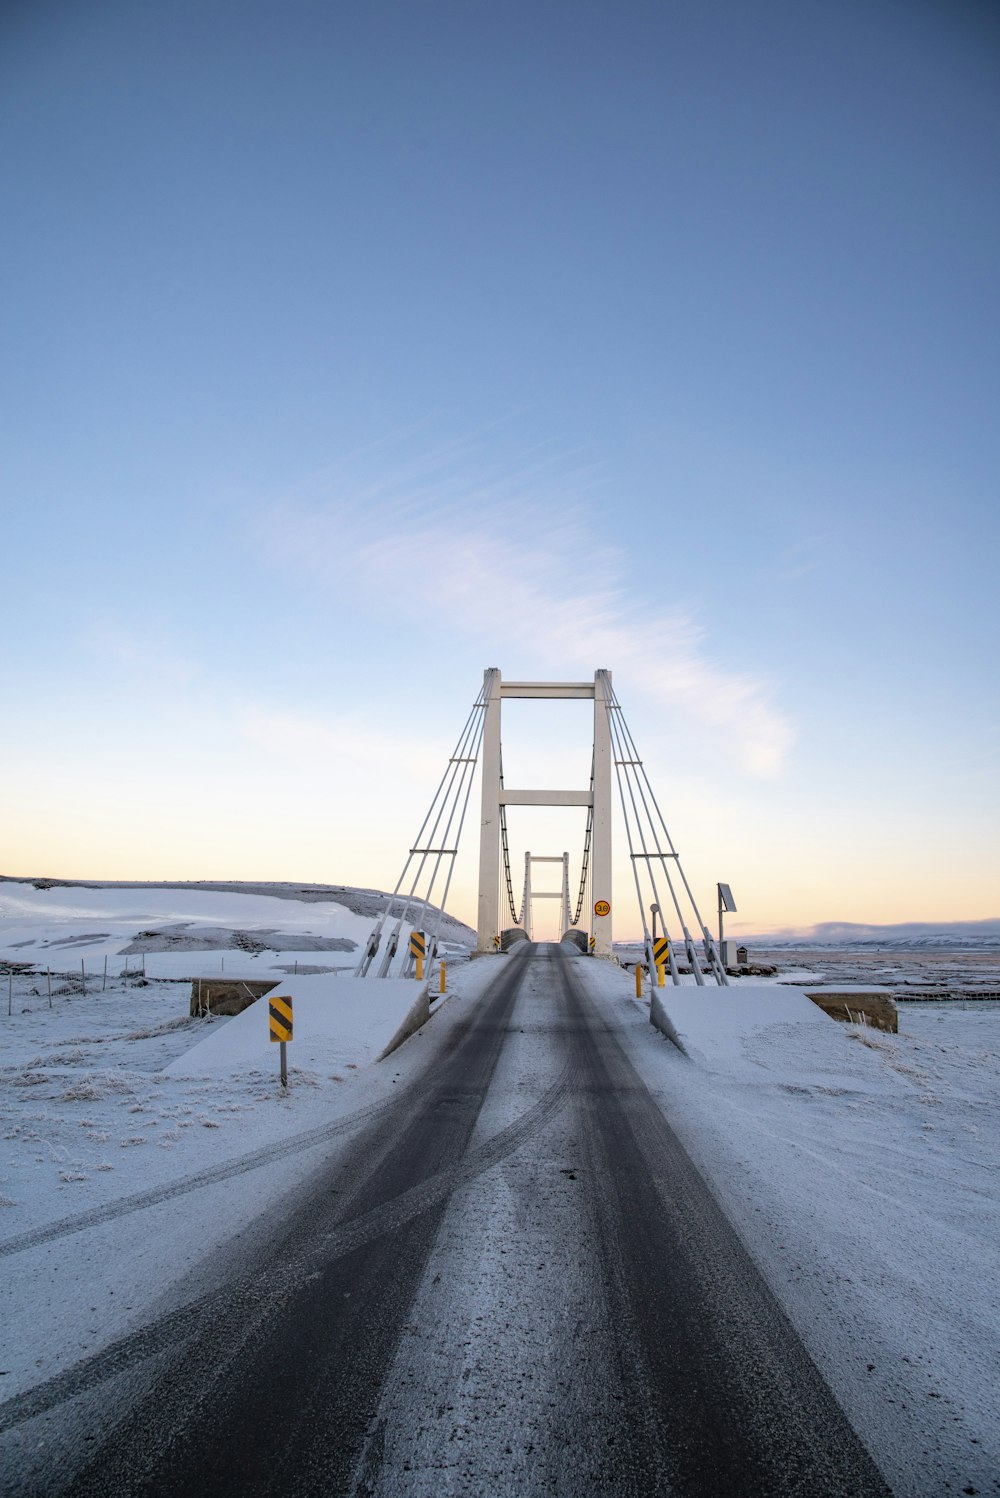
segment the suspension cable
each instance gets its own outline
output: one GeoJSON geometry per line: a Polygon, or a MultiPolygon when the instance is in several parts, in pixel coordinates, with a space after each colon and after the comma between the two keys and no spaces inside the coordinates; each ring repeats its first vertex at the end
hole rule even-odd
{"type": "MultiPolygon", "coordinates": [[[[461,804],[460,830],[468,800],[484,730],[487,687],[485,680],[464,726],[454,752],[449,760],[396,885],[374,927],[355,971],[360,976],[368,973],[380,945],[385,926],[394,920],[378,975],[386,976],[396,951],[400,932],[414,904],[426,908],[443,858],[450,857],[452,870],[458,850],[457,835],[452,846],[447,846],[457,807],[461,804]],[[430,859],[433,859],[427,894],[422,899],[416,893],[430,859]],[[406,894],[400,894],[414,864],[415,868],[406,894]]],[[[439,910],[437,928],[441,925],[439,910]]]]}
{"type": "MultiPolygon", "coordinates": [[[[432,826],[427,836],[427,846],[418,846],[411,850],[411,858],[419,854],[420,860],[404,903],[389,940],[378,975],[387,976],[397,945],[399,933],[408,918],[413,905],[428,907],[441,864],[442,858],[450,854],[454,863],[458,843],[451,849],[447,845],[456,809],[460,802],[467,781],[470,785],[482,735],[483,721],[481,716],[473,726],[473,741],[462,743],[462,749],[472,751],[454,757],[447,796],[442,800],[432,826]],[[435,860],[430,872],[428,885],[424,895],[419,898],[416,892],[429,858],[435,860]],[[446,810],[447,818],[443,830],[439,832],[446,810]],[[444,840],[440,846],[433,846],[439,837],[444,840]]],[[[409,952],[404,955],[403,972],[407,975],[413,964],[409,952]]]]}
{"type": "MultiPolygon", "coordinates": [[[[682,936],[685,952],[695,983],[703,986],[705,978],[682,905],[685,896],[701,935],[711,975],[720,986],[729,982],[713,939],[702,918],[632,735],[609,679],[603,674],[603,684],[614,762],[648,961],[653,961],[652,942],[643,895],[643,884],[648,885],[663,922],[664,936],[668,935],[668,916],[659,892],[659,875],[663,877],[682,936]]],[[[673,983],[680,982],[672,945],[668,941],[667,956],[673,983]]]]}
{"type": "Polygon", "coordinates": [[[590,782],[590,802],[585,831],[580,883],[575,913],[572,922],[573,928],[578,925],[585,901],[593,827],[594,759],[592,754],[592,762],[590,782]]]}
{"type": "MultiPolygon", "coordinates": [[[[431,939],[429,955],[436,956],[440,925],[443,918],[455,866],[457,851],[460,843],[473,782],[473,776],[470,770],[459,822],[455,836],[455,852],[451,857],[444,888],[437,910],[437,917],[431,939]]],[[[481,744],[485,723],[485,717],[481,721],[476,751],[476,759],[481,744]]]]}
{"type": "MultiPolygon", "coordinates": [[[[519,921],[515,908],[510,861],[506,811],[506,806],[501,797],[500,812],[500,820],[504,875],[506,884],[507,899],[513,927],[519,926],[519,921]]],[[[499,784],[502,792],[504,786],[502,752],[501,747],[499,770],[499,784]]]]}

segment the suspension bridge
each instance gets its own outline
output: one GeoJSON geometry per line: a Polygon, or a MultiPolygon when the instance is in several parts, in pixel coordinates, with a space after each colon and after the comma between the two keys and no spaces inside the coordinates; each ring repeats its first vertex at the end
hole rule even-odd
{"type": "MultiPolygon", "coordinates": [[[[612,881],[614,811],[616,800],[625,834],[646,961],[651,973],[661,968],[673,984],[680,984],[682,963],[697,985],[728,983],[723,956],[701,913],[613,685],[611,670],[597,669],[592,682],[505,681],[499,669],[489,667],[388,903],[374,927],[358,965],[357,975],[387,976],[392,971],[402,935],[418,922],[426,922],[426,958],[431,961],[438,952],[441,922],[471,804],[476,770],[481,767],[477,951],[489,952],[532,936],[534,899],[560,899],[559,935],[600,959],[611,957],[615,903],[612,881]],[[502,705],[508,699],[594,702],[590,784],[585,787],[514,788],[505,782],[502,734],[502,705]],[[570,906],[570,855],[526,854],[521,899],[515,900],[506,809],[510,807],[578,807],[587,809],[575,902],[570,906]],[[533,888],[532,866],[544,862],[562,863],[562,888],[553,892],[533,888]]],[[[402,959],[401,975],[412,976],[416,958],[407,950],[402,959]]]]}
{"type": "MultiPolygon", "coordinates": [[[[724,1057],[763,1004],[772,1021],[807,1027],[805,1046],[828,1021],[803,993],[729,987],[606,669],[587,682],[507,682],[488,669],[387,908],[370,935],[356,979],[330,979],[324,991],[285,990],[300,1006],[302,1027],[406,1000],[398,971],[413,972],[412,938],[433,958],[479,772],[479,950],[510,947],[504,962],[473,964],[435,1018],[378,1065],[355,1073],[354,1111],[340,1116],[319,1071],[309,1072],[320,1112],[284,1115],[281,1138],[244,1161],[208,1167],[179,1189],[201,1191],[260,1167],[261,1215],[196,1262],[187,1233],[181,1251],[190,1275],[133,1317],[110,1345],[79,1354],[0,1404],[0,1452],[11,1498],[47,1493],[93,1498],[141,1492],[175,1498],[210,1492],[218,1498],[436,1498],[440,1493],[552,1498],[646,1498],[667,1493],[697,1498],[891,1498],[881,1473],[685,1145],[677,1069],[701,1063],[651,1039],[610,956],[617,895],[611,888],[613,827],[622,826],[648,963],[662,975],[650,996],[649,1019],[676,1040],[667,1007],[705,1047],[718,1026],[724,1057]],[[512,697],[593,702],[590,785],[522,789],[505,779],[500,715],[512,697]],[[507,824],[508,807],[571,806],[587,811],[577,853],[528,852],[516,901],[507,824]],[[560,942],[532,942],[537,900],[555,902],[560,942]],[[292,1151],[302,1159],[290,1184],[274,1175],[292,1151]]],[[[77,1237],[105,1227],[102,1208],[46,1229],[47,1256],[70,1234],[62,1282],[78,1283],[77,1237]]],[[[30,1256],[8,1298],[39,1304],[40,1263],[30,1256]]],[[[172,1210],[177,1187],[126,1198],[127,1211],[172,1210]]],[[[129,1252],[109,1256],[100,1236],[93,1247],[120,1290],[129,1252]]],[[[136,1257],[144,1260],[153,1220],[136,1227],[136,1257]]]]}

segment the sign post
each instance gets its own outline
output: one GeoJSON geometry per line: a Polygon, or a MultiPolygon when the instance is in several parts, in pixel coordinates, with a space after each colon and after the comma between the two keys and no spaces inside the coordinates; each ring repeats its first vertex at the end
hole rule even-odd
{"type": "Polygon", "coordinates": [[[723,927],[723,918],[725,913],[736,913],[737,908],[729,885],[721,882],[717,884],[718,902],[719,956],[725,966],[723,927]]]}
{"type": "Polygon", "coordinates": [[[665,970],[669,957],[669,938],[665,935],[653,939],[653,947],[654,961],[657,977],[657,986],[665,986],[665,970]]]}
{"type": "Polygon", "coordinates": [[[280,1079],[282,1087],[288,1089],[286,1044],[293,1038],[293,1011],[292,998],[288,996],[271,996],[268,1001],[269,1007],[269,1037],[272,1042],[278,1042],[280,1049],[280,1079]]]}
{"type": "Polygon", "coordinates": [[[418,981],[423,980],[423,969],[426,946],[425,932],[412,930],[410,935],[409,950],[411,956],[415,959],[416,967],[416,977],[418,981]]]}

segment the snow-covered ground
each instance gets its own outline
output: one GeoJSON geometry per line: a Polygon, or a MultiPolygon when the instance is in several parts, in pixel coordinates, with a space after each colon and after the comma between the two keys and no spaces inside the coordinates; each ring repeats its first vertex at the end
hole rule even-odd
{"type": "MultiPolygon", "coordinates": [[[[0,1346],[0,1402],[45,1378],[116,1335],[219,1243],[243,1229],[308,1171],[333,1136],[359,1126],[391,1097],[396,1080],[421,1061],[423,1035],[396,1061],[372,1065],[414,999],[414,983],[372,981],[372,992],[398,987],[397,1020],[358,1004],[349,976],[296,979],[293,973],[351,971],[374,920],[337,902],[232,890],[150,887],[43,885],[4,880],[0,890],[0,1097],[0,1249],[11,1294],[0,1346]],[[295,1040],[289,1045],[289,1091],[279,1088],[277,1045],[226,1062],[198,1065],[198,1048],[207,1035],[239,1039],[245,1021],[190,1017],[191,977],[218,975],[225,960],[225,977],[282,979],[282,990],[321,982],[344,991],[336,1025],[326,1025],[320,1044],[310,1038],[301,1003],[295,1040]]],[[[490,960],[470,966],[457,943],[447,943],[450,997],[435,1006],[446,1010],[460,988],[475,995],[495,970],[490,960]]]]}
{"type": "MultiPolygon", "coordinates": [[[[581,969],[636,1065],[708,1179],[850,1415],[900,1494],[1000,1493],[1000,1426],[994,1389],[1000,1361],[1000,1219],[996,1162],[1000,1155],[1000,1004],[901,1005],[897,1037],[822,1021],[795,1024],[761,1011],[765,1023],[743,1025],[737,1044],[697,1048],[688,1060],[652,1028],[629,975],[612,966],[581,959],[581,969]]],[[[153,1302],[180,1290],[193,1265],[210,1275],[214,1246],[242,1232],[309,1172],[331,1140],[361,1126],[424,1063],[507,958],[450,963],[448,997],[425,1029],[377,1066],[375,1042],[350,1023],[322,1051],[322,1064],[300,1067],[290,1047],[291,1088],[282,1095],[275,1061],[186,1075],[173,1066],[202,1037],[234,1022],[188,1017],[190,984],[164,977],[125,984],[116,948],[107,983],[72,980],[76,946],[49,998],[45,969],[61,935],[87,936],[92,944],[129,942],[154,913],[148,894],[120,891],[96,912],[89,892],[60,891],[59,900],[89,903],[46,924],[37,911],[6,909],[1,954],[40,965],[14,974],[0,985],[0,1251],[8,1294],[0,1366],[0,1404],[50,1378],[146,1318],[153,1302]],[[34,947],[11,946],[27,929],[34,947]]],[[[195,907],[183,892],[166,914],[228,929],[252,929],[252,912],[237,903],[195,907]]],[[[260,925],[289,931],[291,901],[280,915],[257,908],[260,925]]],[[[284,962],[290,949],[264,952],[241,976],[258,976],[261,963],[284,962]]],[[[318,917],[305,912],[297,930],[315,938],[318,917]]],[[[350,931],[338,915],[318,935],[350,931]]]]}
{"type": "MultiPolygon", "coordinates": [[[[648,1006],[636,1002],[631,977],[591,962],[584,967],[591,989],[618,1019],[632,1059],[717,1194],[849,1414],[899,1494],[1000,1493],[1000,1415],[997,1398],[1000,1336],[1000,1003],[901,1004],[898,1036],[836,1023],[804,1023],[774,1015],[763,997],[760,1024],[742,1022],[730,1043],[694,1045],[690,1061],[648,1024],[648,1006]]],[[[681,1004],[696,1003],[697,996],[685,986],[681,1004]]],[[[753,1007],[755,984],[741,996],[753,1007]]]]}
{"type": "MultiPolygon", "coordinates": [[[[208,1034],[240,1029],[243,1019],[188,1018],[189,984],[157,980],[139,988],[110,982],[107,991],[55,993],[50,1010],[44,978],[14,975],[10,1016],[3,995],[0,1083],[0,1252],[8,1292],[0,1359],[0,1425],[3,1401],[61,1371],[143,1319],[154,1302],[180,1285],[196,1263],[208,1274],[214,1247],[242,1232],[314,1168],[331,1141],[361,1127],[423,1060],[425,1052],[494,976],[500,957],[452,965],[447,998],[437,1000],[430,1024],[379,1066],[373,1063],[383,1043],[356,1005],[338,1035],[324,1037],[322,1069],[299,1066],[294,1039],[289,1046],[289,1089],[279,1085],[277,1046],[271,1046],[270,1067],[234,1054],[232,1067],[188,1075],[182,1058],[208,1034]]],[[[399,982],[401,1013],[411,1004],[413,984],[399,982]]]]}
{"type": "MultiPolygon", "coordinates": [[[[162,886],[103,886],[2,880],[0,889],[0,1024],[0,1121],[4,1153],[0,1158],[0,1232],[113,1199],[135,1188],[145,1190],[268,1138],[275,1121],[273,1075],[266,1061],[232,1068],[221,1077],[182,1078],[165,1072],[213,1029],[223,1029],[228,1021],[189,1017],[190,981],[198,976],[292,980],[296,973],[335,974],[349,996],[353,969],[374,920],[310,890],[304,899],[235,887],[225,890],[162,886]]],[[[297,1064],[294,1043],[290,1055],[298,1091],[336,1089],[379,1054],[396,1025],[370,1025],[357,1009],[322,1048],[323,1066],[297,1064]]],[[[346,891],[345,897],[373,909],[371,892],[346,891]]],[[[299,1102],[280,1109],[285,1118],[303,1111],[299,1102]]],[[[446,943],[453,968],[462,950],[446,943]]],[[[413,996],[399,1000],[400,1020],[413,996]]]]}

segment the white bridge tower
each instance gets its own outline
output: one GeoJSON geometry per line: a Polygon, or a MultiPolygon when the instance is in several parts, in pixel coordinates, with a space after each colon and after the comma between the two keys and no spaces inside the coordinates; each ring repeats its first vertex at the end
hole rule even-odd
{"type": "Polygon", "coordinates": [[[484,674],[485,715],[482,748],[482,803],[478,913],[478,951],[492,951],[499,931],[501,832],[501,809],[507,806],[579,806],[591,809],[590,871],[593,900],[590,923],[596,956],[611,957],[612,944],[611,887],[612,858],[611,779],[612,760],[609,715],[612,703],[611,672],[597,669],[593,682],[503,682],[499,668],[488,668],[484,674]],[[587,699],[594,702],[592,783],[590,789],[510,789],[503,786],[501,771],[501,705],[504,698],[555,700],[587,699]]]}

